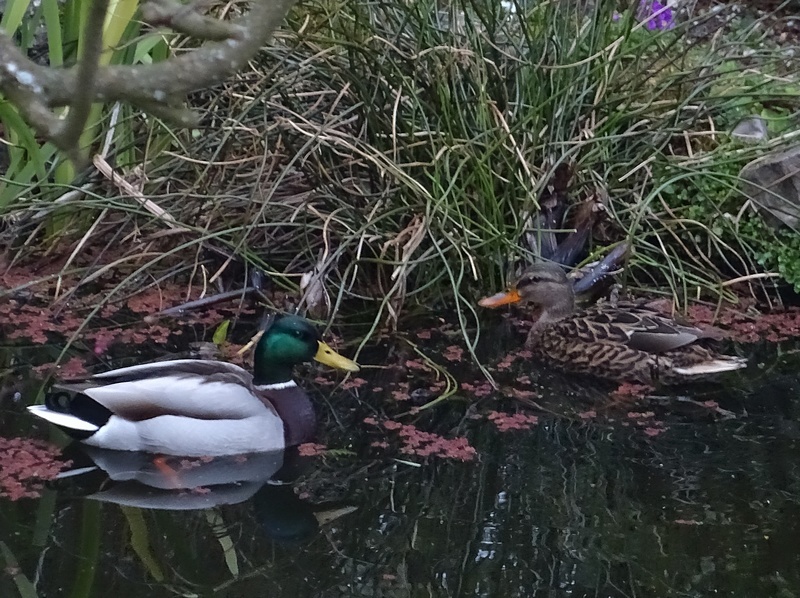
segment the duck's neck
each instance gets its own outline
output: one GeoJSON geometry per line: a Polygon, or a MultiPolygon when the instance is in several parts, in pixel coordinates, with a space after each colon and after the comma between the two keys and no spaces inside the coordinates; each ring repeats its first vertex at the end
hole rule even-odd
{"type": "Polygon", "coordinates": [[[571,286],[564,286],[563,291],[553,298],[553,301],[542,307],[542,311],[540,316],[534,325],[535,329],[540,329],[548,325],[561,320],[571,315],[574,311],[575,300],[573,290],[571,286]]]}
{"type": "Polygon", "coordinates": [[[283,364],[278,362],[260,359],[256,355],[253,371],[254,376],[253,381],[257,386],[286,384],[293,381],[292,365],[283,364]]]}

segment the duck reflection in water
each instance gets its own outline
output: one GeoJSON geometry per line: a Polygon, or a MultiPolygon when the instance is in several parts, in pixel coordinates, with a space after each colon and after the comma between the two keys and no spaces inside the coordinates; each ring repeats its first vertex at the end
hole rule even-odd
{"type": "Polygon", "coordinates": [[[56,488],[65,493],[90,500],[152,510],[191,511],[242,503],[252,498],[253,514],[267,537],[280,543],[295,543],[305,541],[316,534],[321,522],[328,522],[353,511],[357,507],[346,505],[316,505],[299,499],[290,483],[311,466],[313,460],[299,456],[296,449],[261,453],[215,457],[193,457],[159,456],[154,459],[152,454],[110,450],[72,444],[65,455],[73,460],[74,466],[60,474],[55,482],[56,488]]]}

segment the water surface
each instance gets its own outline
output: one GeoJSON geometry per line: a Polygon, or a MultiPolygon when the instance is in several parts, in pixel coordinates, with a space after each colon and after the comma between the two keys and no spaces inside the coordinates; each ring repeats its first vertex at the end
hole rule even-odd
{"type": "MultiPolygon", "coordinates": [[[[118,487],[97,473],[48,484],[38,499],[0,500],[1,557],[0,595],[30,597],[255,596],[500,596],[519,597],[800,596],[800,459],[797,405],[798,361],[792,345],[749,346],[753,363],[745,373],[727,376],[722,383],[631,398],[609,386],[534,368],[523,359],[502,359],[509,348],[518,349],[518,339],[503,327],[482,342],[478,352],[493,367],[500,391],[490,389],[459,347],[457,333],[434,331],[367,354],[362,362],[394,367],[365,369],[360,380],[345,382],[314,369],[301,376],[317,402],[321,420],[318,443],[328,448],[321,456],[299,457],[291,452],[251,462],[270,482],[249,471],[235,482],[184,494],[185,500],[205,509],[173,510],[181,505],[162,501],[158,510],[84,497],[118,487]],[[475,452],[473,460],[415,454],[402,435],[406,426],[450,440],[462,437],[475,452]],[[494,413],[536,415],[523,429],[500,432],[494,413]],[[418,413],[413,412],[452,386],[453,379],[460,387],[445,401],[418,413]]],[[[43,379],[26,366],[53,360],[62,347],[15,344],[3,349],[1,436],[45,438],[64,445],[62,436],[26,416],[23,407],[38,396],[43,379]]],[[[247,470],[241,463],[218,468],[227,471],[247,470]]]]}

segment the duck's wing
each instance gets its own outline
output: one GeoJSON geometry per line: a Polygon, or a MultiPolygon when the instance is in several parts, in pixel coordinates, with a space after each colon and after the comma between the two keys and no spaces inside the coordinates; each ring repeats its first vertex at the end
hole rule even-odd
{"type": "Polygon", "coordinates": [[[142,364],[113,370],[93,375],[89,380],[97,380],[106,383],[115,383],[172,376],[198,376],[206,378],[225,379],[233,383],[251,384],[252,376],[246,370],[234,364],[219,361],[192,359],[181,359],[142,364]]]}
{"type": "Polygon", "coordinates": [[[699,328],[679,324],[673,320],[654,311],[641,306],[641,304],[624,304],[614,308],[595,308],[590,315],[591,327],[598,340],[605,340],[622,343],[632,349],[657,354],[672,351],[690,345],[699,339],[712,337],[707,332],[699,328]]]}
{"type": "Polygon", "coordinates": [[[139,421],[163,415],[175,415],[201,419],[239,419],[256,415],[263,411],[264,405],[254,391],[251,374],[239,366],[223,362],[196,360],[174,360],[128,367],[98,374],[81,383],[58,385],[61,390],[85,394],[114,414],[133,421],[139,421]]]}

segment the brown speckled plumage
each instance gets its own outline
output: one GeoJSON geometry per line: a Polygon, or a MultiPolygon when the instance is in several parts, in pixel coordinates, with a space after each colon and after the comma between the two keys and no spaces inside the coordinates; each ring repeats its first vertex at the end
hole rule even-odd
{"type": "Polygon", "coordinates": [[[718,332],[683,325],[639,303],[604,304],[578,311],[574,311],[574,296],[571,284],[559,266],[551,264],[537,264],[526,271],[508,293],[502,293],[481,301],[481,306],[492,307],[516,301],[533,303],[542,307],[542,312],[529,334],[526,344],[540,360],[566,370],[619,381],[626,380],[651,384],[657,381],[675,383],[744,367],[747,363],[739,357],[719,355],[706,346],[708,340],[718,338],[718,332]]]}

